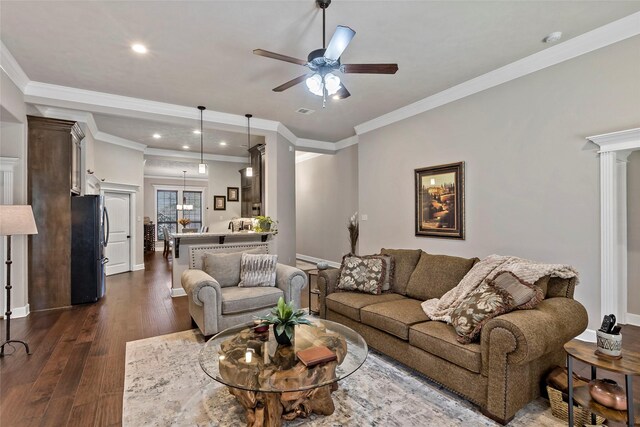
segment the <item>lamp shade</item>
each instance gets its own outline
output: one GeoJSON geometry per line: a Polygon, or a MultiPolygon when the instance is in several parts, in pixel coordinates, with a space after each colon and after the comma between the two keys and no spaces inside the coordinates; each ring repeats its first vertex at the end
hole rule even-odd
{"type": "Polygon", "coordinates": [[[31,205],[0,205],[0,235],[4,236],[9,235],[21,235],[36,234],[38,233],[33,214],[31,205]]]}

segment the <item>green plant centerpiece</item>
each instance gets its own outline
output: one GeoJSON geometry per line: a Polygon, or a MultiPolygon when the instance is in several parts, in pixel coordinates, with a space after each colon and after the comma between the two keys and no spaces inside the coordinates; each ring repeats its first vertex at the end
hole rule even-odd
{"type": "Polygon", "coordinates": [[[277,225],[278,221],[274,220],[268,216],[256,216],[255,218],[257,222],[256,226],[253,228],[257,232],[272,232],[274,235],[277,234],[277,225]]]}
{"type": "Polygon", "coordinates": [[[278,301],[277,306],[271,309],[271,313],[267,315],[258,317],[262,322],[262,324],[273,325],[274,335],[278,343],[282,345],[290,345],[294,335],[294,326],[302,324],[311,325],[310,321],[304,317],[306,313],[301,309],[295,310],[293,306],[293,300],[286,304],[283,297],[280,297],[278,301]]]}

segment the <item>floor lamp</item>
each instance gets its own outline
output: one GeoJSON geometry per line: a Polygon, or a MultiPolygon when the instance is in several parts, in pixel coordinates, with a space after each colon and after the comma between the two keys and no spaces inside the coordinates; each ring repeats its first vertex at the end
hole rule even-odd
{"type": "Polygon", "coordinates": [[[0,205],[0,236],[7,236],[6,283],[6,310],[5,314],[6,338],[0,347],[0,357],[4,357],[4,350],[6,345],[12,343],[19,343],[24,345],[27,353],[30,354],[29,346],[26,342],[19,340],[12,340],[10,335],[11,331],[10,327],[11,313],[11,266],[12,262],[11,257],[11,244],[12,236],[17,235],[22,235],[37,234],[37,230],[31,206],[27,205],[0,205]]]}

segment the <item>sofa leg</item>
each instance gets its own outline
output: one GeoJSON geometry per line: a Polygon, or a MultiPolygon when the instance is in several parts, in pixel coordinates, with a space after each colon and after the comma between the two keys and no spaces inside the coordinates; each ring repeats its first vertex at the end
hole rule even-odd
{"type": "Polygon", "coordinates": [[[481,411],[483,415],[502,425],[506,425],[513,420],[514,416],[509,417],[511,418],[505,419],[501,418],[487,411],[486,409],[482,408],[481,411]]]}

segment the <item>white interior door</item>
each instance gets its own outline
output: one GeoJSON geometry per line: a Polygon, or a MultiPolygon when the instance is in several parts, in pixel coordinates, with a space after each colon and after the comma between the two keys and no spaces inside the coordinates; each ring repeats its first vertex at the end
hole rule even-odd
{"type": "Polygon", "coordinates": [[[104,203],[108,213],[109,223],[109,232],[108,243],[105,249],[105,256],[110,259],[106,266],[106,275],[116,274],[131,271],[130,248],[130,195],[118,193],[105,193],[104,203]]]}

